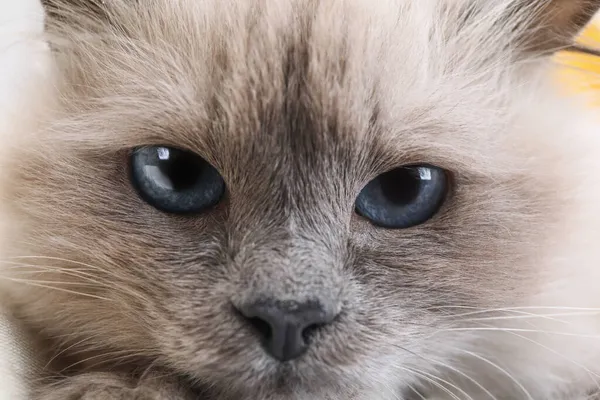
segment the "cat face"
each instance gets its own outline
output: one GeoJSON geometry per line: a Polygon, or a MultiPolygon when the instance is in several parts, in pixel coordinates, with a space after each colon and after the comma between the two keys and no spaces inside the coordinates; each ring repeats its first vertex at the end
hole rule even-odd
{"type": "Polygon", "coordinates": [[[84,367],[149,361],[232,396],[318,396],[375,393],[392,397],[463,356],[487,338],[463,327],[465,313],[524,305],[545,287],[545,255],[560,246],[568,208],[569,166],[558,174],[547,166],[581,150],[576,143],[565,149],[562,131],[570,122],[564,113],[538,118],[556,104],[537,80],[543,61],[521,66],[549,42],[524,40],[510,12],[517,2],[380,2],[240,2],[223,6],[219,2],[157,1],[134,5],[119,1],[85,11],[76,23],[69,16],[82,10],[71,4],[49,23],[56,36],[56,101],[40,132],[25,134],[6,160],[6,206],[12,222],[5,246],[21,265],[5,272],[14,279],[26,276],[32,284],[10,289],[22,316],[50,337],[59,339],[74,357],[93,354],[84,367]]]}

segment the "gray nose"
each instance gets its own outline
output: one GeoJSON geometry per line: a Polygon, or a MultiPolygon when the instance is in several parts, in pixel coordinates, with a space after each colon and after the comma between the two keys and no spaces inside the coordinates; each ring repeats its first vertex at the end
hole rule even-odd
{"type": "Polygon", "coordinates": [[[259,336],[265,349],[272,357],[283,362],[298,358],[309,348],[309,336],[315,330],[332,322],[336,315],[331,312],[327,312],[318,302],[306,302],[302,303],[292,302],[263,301],[249,304],[239,308],[240,312],[250,323],[259,336]]]}

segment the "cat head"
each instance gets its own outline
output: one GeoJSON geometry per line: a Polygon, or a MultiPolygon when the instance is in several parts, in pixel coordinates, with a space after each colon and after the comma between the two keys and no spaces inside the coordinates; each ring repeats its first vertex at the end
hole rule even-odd
{"type": "Polygon", "coordinates": [[[561,102],[548,84],[550,54],[569,43],[600,6],[600,1],[372,1],[322,2],[306,0],[241,2],[148,0],[143,2],[114,0],[85,2],[49,2],[48,30],[55,69],[40,130],[19,133],[3,162],[7,229],[4,246],[13,263],[2,272],[12,280],[9,291],[23,318],[77,354],[96,354],[86,367],[148,360],[222,392],[261,395],[390,392],[390,396],[463,355],[486,334],[459,328],[466,312],[528,305],[534,295],[543,293],[556,264],[547,260],[564,245],[572,211],[580,206],[568,194],[579,187],[572,180],[582,166],[574,161],[588,150],[585,140],[568,140],[573,124],[568,102],[561,102]]]}

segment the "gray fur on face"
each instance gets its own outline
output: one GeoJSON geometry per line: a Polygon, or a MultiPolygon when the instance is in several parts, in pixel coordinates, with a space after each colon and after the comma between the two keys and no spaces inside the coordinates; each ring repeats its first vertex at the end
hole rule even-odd
{"type": "MultiPolygon", "coordinates": [[[[74,365],[70,372],[117,370],[126,374],[152,368],[181,376],[222,399],[389,399],[435,388],[431,376],[451,377],[462,392],[480,390],[473,381],[506,398],[527,398],[512,377],[540,362],[535,354],[506,367],[504,376],[487,363],[522,349],[513,336],[475,330],[464,314],[489,310],[484,316],[498,316],[502,309],[531,306],[531,299],[548,287],[546,273],[554,264],[543,256],[561,248],[570,212],[580,206],[567,193],[578,188],[566,172],[547,173],[554,159],[575,160],[587,145],[566,151],[561,145],[570,116],[560,111],[552,123],[536,118],[563,103],[547,96],[546,61],[536,58],[560,42],[521,40],[542,24],[533,18],[509,18],[520,1],[338,1],[175,1],[129,2],[118,0],[97,9],[61,3],[48,22],[57,67],[52,101],[39,133],[24,135],[11,157],[4,160],[7,218],[15,222],[2,245],[9,256],[33,255],[31,277],[61,289],[7,286],[16,313],[53,346],[58,367],[74,365]],[[199,154],[218,169],[228,186],[224,201],[208,212],[194,217],[171,216],[158,211],[141,200],[129,183],[127,167],[129,150],[142,145],[173,145],[199,154]],[[404,230],[379,229],[354,213],[355,197],[370,180],[393,168],[416,163],[434,164],[449,171],[453,187],[441,211],[425,224],[404,230]],[[283,364],[265,353],[253,328],[234,310],[246,303],[269,301],[315,303],[337,318],[311,335],[308,353],[283,364]]],[[[533,372],[526,386],[545,399],[574,390],[569,385],[544,388],[533,372]]],[[[583,24],[579,13],[563,25],[569,37],[583,24]]],[[[552,1],[554,9],[570,10],[565,1],[552,1]]]]}

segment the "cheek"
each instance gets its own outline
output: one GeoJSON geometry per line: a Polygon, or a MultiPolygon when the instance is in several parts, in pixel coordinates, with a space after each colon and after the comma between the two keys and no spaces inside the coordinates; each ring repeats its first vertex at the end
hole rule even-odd
{"type": "Polygon", "coordinates": [[[217,209],[209,215],[191,219],[178,218],[158,211],[141,200],[130,183],[127,165],[127,155],[120,152],[111,155],[90,153],[56,154],[52,159],[22,156],[26,160],[15,172],[15,180],[21,182],[10,201],[24,221],[31,221],[30,231],[75,240],[85,248],[111,251],[134,249],[131,253],[144,257],[145,253],[174,251],[180,246],[200,248],[205,236],[213,236],[224,217],[224,210],[217,209]],[[61,159],[62,163],[56,163],[55,159],[61,159]]]}
{"type": "Polygon", "coordinates": [[[156,294],[164,293],[171,283],[183,280],[188,284],[191,278],[187,276],[182,277],[183,271],[188,271],[198,279],[206,271],[212,271],[205,265],[216,265],[222,256],[220,248],[225,236],[223,229],[224,210],[217,209],[209,215],[191,219],[181,219],[159,212],[141,201],[130,186],[122,159],[108,160],[102,166],[92,163],[92,157],[72,157],[61,155],[66,161],[60,164],[51,164],[48,159],[31,158],[15,173],[22,184],[13,192],[10,201],[12,212],[20,222],[20,232],[12,231],[10,247],[13,253],[62,258],[96,267],[101,270],[109,282],[120,276],[125,286],[140,287],[147,285],[156,285],[156,294]]]}
{"type": "Polygon", "coordinates": [[[521,302],[535,290],[540,281],[536,258],[540,251],[544,251],[543,227],[547,225],[545,210],[550,206],[542,196],[526,191],[515,191],[514,183],[509,191],[507,186],[497,185],[494,189],[466,188],[456,194],[453,204],[434,220],[415,229],[401,230],[382,230],[366,225],[358,226],[352,239],[357,261],[353,267],[359,280],[371,290],[398,299],[394,303],[403,306],[435,307],[444,306],[497,307],[521,302]]]}
{"type": "MultiPolygon", "coordinates": [[[[470,237],[459,239],[464,241],[451,247],[446,243],[443,250],[439,249],[434,254],[422,245],[412,251],[378,254],[365,276],[371,279],[365,283],[374,290],[404,299],[409,298],[408,307],[416,305],[421,308],[445,306],[499,307],[523,298],[530,294],[537,282],[537,271],[532,267],[533,255],[519,243],[501,243],[497,240],[477,239],[470,237]]],[[[442,246],[438,242],[434,246],[442,246]]]]}

